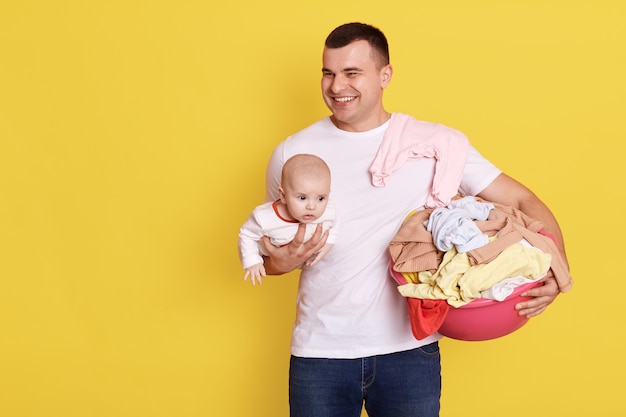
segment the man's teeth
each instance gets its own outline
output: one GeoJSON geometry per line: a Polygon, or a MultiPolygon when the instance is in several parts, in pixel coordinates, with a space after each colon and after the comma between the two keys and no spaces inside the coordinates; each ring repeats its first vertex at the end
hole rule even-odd
{"type": "Polygon", "coordinates": [[[340,102],[346,102],[351,101],[355,99],[355,97],[339,97],[335,98],[335,101],[340,102]]]}

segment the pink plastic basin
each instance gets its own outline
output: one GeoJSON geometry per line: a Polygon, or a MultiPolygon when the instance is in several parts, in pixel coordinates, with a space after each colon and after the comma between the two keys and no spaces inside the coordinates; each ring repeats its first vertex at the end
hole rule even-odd
{"type": "MultiPolygon", "coordinates": [[[[519,286],[503,301],[480,298],[458,308],[450,307],[444,321],[439,330],[440,334],[453,339],[468,341],[480,341],[498,338],[509,334],[519,329],[528,322],[528,318],[519,316],[514,307],[518,303],[532,297],[523,297],[519,295],[528,289],[542,285],[542,281],[536,281],[519,286]]],[[[402,274],[390,268],[393,277],[398,283],[406,282],[402,274]]]]}
{"type": "Polygon", "coordinates": [[[489,299],[476,299],[465,305],[457,308],[450,308],[444,321],[439,329],[439,333],[450,338],[469,341],[478,341],[494,339],[507,335],[517,330],[527,323],[528,318],[520,316],[514,307],[517,303],[531,298],[519,296],[526,290],[543,284],[539,281],[520,285],[504,301],[497,301],[489,299]]]}

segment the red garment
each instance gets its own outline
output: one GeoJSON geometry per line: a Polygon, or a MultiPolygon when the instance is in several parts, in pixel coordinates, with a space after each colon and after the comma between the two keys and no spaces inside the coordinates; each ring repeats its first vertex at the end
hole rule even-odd
{"type": "Polygon", "coordinates": [[[437,332],[445,319],[450,306],[445,300],[417,299],[418,298],[407,297],[411,327],[414,337],[419,340],[423,339],[437,332]]]}

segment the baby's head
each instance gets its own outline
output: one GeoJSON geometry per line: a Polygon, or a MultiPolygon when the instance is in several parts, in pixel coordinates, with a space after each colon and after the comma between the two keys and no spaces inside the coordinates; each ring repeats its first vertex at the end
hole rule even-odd
{"type": "Polygon", "coordinates": [[[290,215],[300,223],[312,223],[323,214],[326,208],[330,192],[331,177],[330,170],[325,162],[319,157],[308,154],[297,154],[287,160],[284,165],[282,171],[281,186],[278,190],[281,202],[285,204],[290,215]]]}

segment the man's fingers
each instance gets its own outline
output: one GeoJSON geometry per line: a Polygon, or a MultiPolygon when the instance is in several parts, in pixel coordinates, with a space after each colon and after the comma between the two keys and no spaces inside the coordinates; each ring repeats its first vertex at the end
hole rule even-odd
{"type": "Polygon", "coordinates": [[[323,227],[321,223],[318,223],[312,236],[311,235],[311,240],[313,243],[317,243],[322,236],[323,232],[323,227]]]}
{"type": "Polygon", "coordinates": [[[302,223],[298,226],[298,230],[294,238],[290,244],[290,246],[300,248],[310,256],[319,251],[324,245],[328,239],[329,231],[323,232],[323,224],[317,224],[316,229],[310,238],[305,243],[307,225],[302,223]]]}
{"type": "Polygon", "coordinates": [[[299,245],[303,243],[305,239],[306,233],[306,224],[300,223],[296,234],[293,239],[292,242],[299,245]]]}
{"type": "Polygon", "coordinates": [[[314,252],[317,252],[325,244],[329,234],[329,230],[323,232],[323,225],[320,223],[318,223],[314,232],[309,241],[309,245],[315,247],[314,252]]]}
{"type": "Polygon", "coordinates": [[[321,250],[325,245],[329,235],[329,231],[323,232],[323,224],[318,224],[313,234],[310,239],[306,239],[307,224],[299,224],[297,232],[292,241],[286,245],[278,247],[273,245],[267,236],[262,236],[262,241],[267,251],[267,255],[265,262],[269,263],[269,267],[273,274],[291,271],[306,263],[308,259],[321,250]]]}
{"type": "Polygon", "coordinates": [[[534,297],[529,300],[517,304],[515,308],[520,316],[533,317],[538,315],[545,311],[546,307],[553,302],[559,293],[558,286],[554,278],[551,277],[543,280],[544,285],[525,291],[522,296],[534,297]]]}

